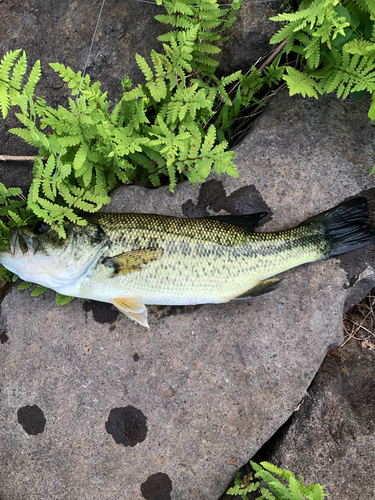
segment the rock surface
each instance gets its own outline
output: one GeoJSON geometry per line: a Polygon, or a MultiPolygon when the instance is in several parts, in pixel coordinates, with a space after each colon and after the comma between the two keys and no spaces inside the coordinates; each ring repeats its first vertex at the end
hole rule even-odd
{"type": "Polygon", "coordinates": [[[349,500],[363,498],[370,499],[375,497],[374,475],[375,471],[375,401],[374,397],[375,379],[375,353],[361,348],[358,342],[352,340],[344,347],[331,350],[324,360],[299,409],[288,422],[267,444],[256,459],[270,461],[303,476],[308,484],[317,482],[328,485],[325,490],[331,500],[349,500]]]}
{"type": "MultiPolygon", "coordinates": [[[[0,445],[1,476],[0,499],[13,500],[27,496],[32,500],[74,498],[106,500],[125,497],[137,500],[216,500],[238,468],[248,460],[292,414],[308,388],[328,349],[342,342],[342,315],[345,305],[365,281],[364,294],[375,285],[373,248],[368,247],[346,257],[302,266],[284,273],[284,284],[274,293],[249,301],[191,307],[149,307],[150,331],[142,328],[107,305],[78,299],[63,308],[54,304],[52,291],[35,299],[15,290],[3,300],[1,314],[3,342],[0,346],[0,364],[2,372],[2,404],[0,412],[0,445]],[[38,419],[28,425],[18,420],[19,413],[38,419]],[[34,434],[27,433],[27,428],[36,429],[34,434]]],[[[151,212],[181,216],[196,216],[219,213],[247,213],[267,209],[271,215],[260,230],[276,230],[288,227],[362,192],[374,203],[374,181],[367,176],[375,160],[372,148],[374,133],[366,118],[367,103],[326,97],[320,100],[306,100],[283,93],[276,97],[253,127],[252,133],[236,148],[239,178],[215,177],[193,191],[187,184],[179,185],[173,197],[165,188],[151,191],[135,186],[118,189],[114,194],[111,210],[151,212]]]]}
{"type": "MultiPolygon", "coordinates": [[[[15,2],[0,2],[0,18],[2,22],[2,28],[0,32],[0,60],[7,51],[25,48],[30,66],[40,59],[42,67],[42,76],[37,88],[39,95],[44,97],[51,106],[65,105],[70,92],[67,86],[49,66],[50,62],[59,62],[70,67],[75,71],[83,71],[102,4],[101,0],[87,0],[51,3],[44,0],[22,0],[15,2]]],[[[98,28],[87,70],[93,81],[99,80],[113,102],[117,102],[122,91],[121,80],[128,74],[136,84],[144,81],[144,77],[135,60],[135,54],[138,53],[150,61],[149,57],[151,50],[162,51],[162,44],[155,39],[170,29],[169,25],[164,25],[154,19],[155,15],[165,13],[165,9],[154,2],[106,0],[98,28]]],[[[264,56],[270,50],[269,39],[279,28],[278,24],[269,20],[271,16],[276,15],[281,4],[281,0],[257,3],[250,0],[244,0],[240,13],[227,34],[230,38],[223,48],[220,71],[225,74],[242,68],[246,72],[257,59],[264,56]]],[[[11,112],[6,122],[0,121],[0,154],[17,155],[33,155],[37,150],[6,131],[20,124],[11,112]]]]}

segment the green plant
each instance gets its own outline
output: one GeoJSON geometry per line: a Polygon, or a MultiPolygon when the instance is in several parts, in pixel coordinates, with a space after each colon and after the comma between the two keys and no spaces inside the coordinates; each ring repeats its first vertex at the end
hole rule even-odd
{"type": "MultiPolygon", "coordinates": [[[[61,237],[65,236],[64,224],[68,221],[85,226],[84,212],[94,212],[110,201],[109,192],[120,184],[136,182],[142,185],[151,183],[155,188],[168,181],[172,193],[178,180],[186,178],[194,185],[205,180],[211,171],[237,176],[237,171],[232,161],[235,155],[228,147],[228,142],[237,132],[233,125],[250,105],[264,106],[258,92],[279,84],[283,78],[289,86],[290,94],[300,93],[304,96],[312,96],[336,90],[338,96],[346,97],[351,92],[358,98],[368,91],[374,93],[369,115],[375,123],[375,7],[367,0],[346,0],[339,5],[339,0],[305,0],[296,13],[284,13],[272,19],[287,23],[272,39],[272,43],[283,41],[287,37],[284,53],[297,53],[300,60],[300,71],[290,66],[281,64],[283,53],[259,71],[254,65],[245,76],[239,71],[219,79],[215,74],[218,63],[214,56],[221,51],[217,44],[227,40],[222,32],[232,24],[243,0],[233,0],[229,9],[220,8],[217,0],[156,0],[166,8],[166,14],[156,16],[158,20],[171,26],[172,30],[159,38],[163,43],[163,53],[151,52],[152,67],[142,56],[136,55],[137,62],[145,77],[145,82],[134,88],[128,76],[122,80],[122,93],[115,105],[110,104],[99,82],[92,83],[90,77],[56,62],[50,65],[70,87],[71,95],[67,109],[60,105],[56,110],[35,92],[41,73],[40,61],[36,62],[28,74],[26,54],[20,50],[8,52],[0,63],[0,110],[5,120],[11,106],[18,109],[16,115],[22,126],[9,130],[40,150],[33,167],[33,181],[26,201],[22,200],[22,208],[17,219],[9,200],[1,205],[0,245],[5,242],[10,226],[24,224],[33,217],[41,218],[55,227],[61,237]]],[[[20,200],[14,200],[20,208],[20,200]]]]}
{"type": "MultiPolygon", "coordinates": [[[[375,124],[375,3],[370,0],[305,0],[294,13],[284,13],[270,19],[286,23],[271,39],[271,44],[287,39],[284,51],[288,54],[292,52],[299,54],[300,58],[300,70],[290,66],[286,68],[286,73],[283,77],[289,88],[290,95],[299,93],[303,96],[316,97],[320,94],[336,91],[337,97],[345,98],[351,93],[355,99],[362,99],[368,92],[372,94],[372,101],[368,114],[373,124],[375,124]]],[[[369,174],[375,173],[375,165],[369,174]]]]}
{"type": "Polygon", "coordinates": [[[248,499],[247,493],[257,491],[260,495],[256,500],[322,500],[326,495],[323,491],[324,485],[316,484],[305,486],[303,478],[300,476],[301,481],[298,481],[295,476],[291,471],[279,468],[268,462],[261,462],[261,464],[250,462],[255,474],[250,474],[241,479],[241,474],[238,472],[235,477],[234,486],[227,491],[227,495],[240,495],[244,500],[248,499]],[[267,487],[263,487],[259,481],[254,482],[254,477],[263,481],[267,487]],[[280,480],[274,476],[279,476],[280,480]]]}
{"type": "MultiPolygon", "coordinates": [[[[156,0],[164,5],[168,14],[156,16],[158,20],[171,25],[173,29],[162,37],[164,53],[151,52],[152,68],[142,56],[136,55],[137,62],[145,77],[145,82],[134,88],[130,79],[126,76],[122,82],[122,95],[113,107],[98,82],[92,83],[90,77],[58,63],[50,64],[72,91],[68,107],[53,108],[35,92],[42,70],[38,60],[28,73],[26,53],[21,50],[9,51],[0,62],[0,110],[5,120],[11,107],[16,107],[16,115],[22,126],[9,131],[39,149],[33,167],[33,179],[27,199],[22,198],[19,188],[0,188],[0,249],[8,246],[9,232],[12,227],[24,225],[40,218],[55,227],[61,237],[65,237],[64,225],[68,221],[85,226],[84,212],[94,212],[110,201],[109,192],[120,184],[128,184],[136,180],[142,185],[151,182],[156,188],[167,178],[172,193],[178,180],[186,178],[194,185],[205,180],[212,168],[218,174],[238,175],[232,160],[236,154],[228,150],[226,138],[231,135],[231,126],[241,107],[258,101],[254,94],[263,86],[281,80],[282,72],[273,65],[267,68],[263,76],[254,68],[245,76],[240,71],[222,78],[214,76],[218,63],[212,56],[221,52],[216,43],[225,41],[222,32],[232,24],[243,0],[233,0],[230,9],[220,8],[217,0],[156,0]]],[[[0,277],[14,282],[18,278],[5,269],[0,269],[0,277]]],[[[46,288],[38,286],[31,294],[36,296],[46,288]]],[[[57,303],[65,303],[69,298],[57,295],[57,303]]],[[[21,283],[21,289],[28,288],[31,283],[21,283]]]]}
{"type": "MultiPolygon", "coordinates": [[[[299,93],[305,96],[318,98],[318,94],[328,93],[336,91],[337,97],[345,98],[352,92],[356,98],[361,98],[368,92],[375,94],[375,3],[369,0],[305,0],[299,7],[298,11],[294,13],[282,13],[271,20],[285,22],[284,26],[271,38],[271,43],[277,43],[287,38],[284,51],[288,54],[292,52],[299,54],[300,58],[300,70],[290,66],[286,68],[286,73],[283,77],[289,87],[290,95],[299,93]]],[[[375,124],[375,107],[373,102],[369,114],[375,124]]]]}
{"type": "Polygon", "coordinates": [[[11,106],[18,107],[17,117],[23,126],[9,130],[40,150],[33,167],[33,179],[26,206],[38,217],[55,226],[61,237],[65,236],[64,221],[68,220],[77,224],[87,224],[81,213],[94,212],[110,201],[109,192],[118,185],[132,183],[136,177],[142,186],[150,182],[156,187],[161,186],[161,178],[168,178],[171,192],[182,175],[194,185],[205,180],[212,169],[219,174],[238,175],[232,160],[236,154],[229,150],[225,135],[230,135],[230,127],[240,108],[252,101],[258,102],[254,94],[264,85],[269,85],[281,79],[282,72],[272,65],[267,68],[263,77],[254,67],[247,76],[238,71],[231,75],[219,78],[214,75],[218,62],[210,56],[221,52],[216,44],[225,40],[221,33],[232,24],[242,0],[233,0],[230,9],[220,9],[217,0],[162,0],[168,14],[156,16],[161,22],[169,23],[174,29],[161,37],[164,53],[151,52],[152,68],[142,56],[136,55],[137,62],[145,77],[145,82],[132,89],[131,78],[125,77],[122,83],[123,94],[113,108],[99,82],[92,83],[88,74],[84,77],[59,63],[52,63],[52,67],[68,85],[75,100],[69,99],[69,109],[60,106],[56,109],[47,105],[46,101],[36,95],[35,90],[41,74],[39,60],[32,68],[25,84],[22,83],[27,73],[27,55],[19,50],[7,53],[0,64],[0,109],[5,119],[11,106]],[[214,118],[218,113],[220,118],[215,128],[214,118]],[[236,93],[233,103],[230,92],[236,93]]]}

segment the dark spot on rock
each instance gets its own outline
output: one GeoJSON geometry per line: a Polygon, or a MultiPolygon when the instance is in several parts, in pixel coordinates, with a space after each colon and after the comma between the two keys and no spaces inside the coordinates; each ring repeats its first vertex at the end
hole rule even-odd
{"type": "Polygon", "coordinates": [[[0,334],[0,340],[1,344],[2,344],[6,343],[9,339],[8,335],[4,332],[3,332],[1,333],[0,334]]]}
{"type": "Polygon", "coordinates": [[[134,361],[137,362],[138,362],[140,358],[138,354],[139,353],[134,353],[133,356],[132,355],[134,361]]]}
{"type": "Polygon", "coordinates": [[[110,332],[114,331],[116,329],[116,325],[111,325],[109,329],[110,332]]]}
{"type": "Polygon", "coordinates": [[[98,322],[102,324],[107,323],[112,323],[117,320],[119,313],[118,309],[111,304],[92,300],[84,301],[83,306],[82,306],[85,312],[92,311],[94,319],[98,322]]]}
{"type": "Polygon", "coordinates": [[[116,443],[133,447],[137,444],[143,442],[146,437],[147,431],[148,430],[146,425],[147,417],[138,409],[132,406],[126,406],[128,407],[110,409],[108,420],[105,424],[106,431],[111,434],[116,443]]]}
{"type": "Polygon", "coordinates": [[[159,472],[149,476],[145,482],[141,486],[141,492],[143,497],[147,500],[170,500],[171,496],[170,494],[172,490],[172,482],[167,474],[159,472]]]}
{"type": "Polygon", "coordinates": [[[36,435],[41,433],[44,431],[46,420],[43,413],[41,409],[36,405],[31,406],[27,405],[18,409],[17,413],[18,421],[21,425],[27,434],[32,435],[36,435]]]}
{"type": "Polygon", "coordinates": [[[209,215],[208,208],[217,213],[223,210],[233,215],[249,214],[259,212],[268,212],[269,215],[262,220],[261,225],[269,220],[272,214],[271,210],[264,201],[257,189],[253,185],[240,188],[227,197],[223,185],[221,181],[211,180],[202,185],[200,191],[198,201],[196,205],[190,199],[182,205],[182,210],[185,215],[192,218],[197,217],[204,217],[209,215]]]}

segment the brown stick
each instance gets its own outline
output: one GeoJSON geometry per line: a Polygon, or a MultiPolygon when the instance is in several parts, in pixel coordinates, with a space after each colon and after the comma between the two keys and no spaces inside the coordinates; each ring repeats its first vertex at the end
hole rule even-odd
{"type": "Polygon", "coordinates": [[[18,156],[4,155],[0,155],[0,161],[35,161],[35,156],[18,156]]]}
{"type": "Polygon", "coordinates": [[[273,51],[263,64],[262,64],[258,70],[260,73],[265,69],[265,67],[269,65],[283,49],[285,46],[287,42],[288,38],[287,38],[282,42],[281,42],[279,46],[273,51]]]}

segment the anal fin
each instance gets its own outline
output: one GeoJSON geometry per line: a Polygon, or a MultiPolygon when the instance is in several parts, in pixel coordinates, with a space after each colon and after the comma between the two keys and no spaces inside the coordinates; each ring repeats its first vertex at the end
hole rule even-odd
{"type": "Polygon", "coordinates": [[[147,317],[147,309],[141,297],[132,297],[130,298],[118,298],[112,299],[113,304],[123,313],[131,319],[148,328],[149,328],[147,317]]]}
{"type": "Polygon", "coordinates": [[[266,294],[271,292],[278,288],[281,284],[282,280],[275,278],[271,279],[268,279],[260,282],[254,287],[240,295],[233,300],[243,300],[252,298],[266,294]]]}

